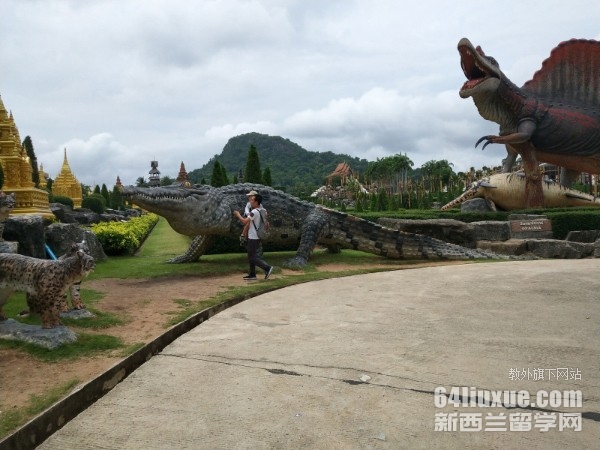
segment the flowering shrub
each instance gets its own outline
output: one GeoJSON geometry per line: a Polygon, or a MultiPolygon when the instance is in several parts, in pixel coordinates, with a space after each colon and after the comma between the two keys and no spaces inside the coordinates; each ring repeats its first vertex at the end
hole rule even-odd
{"type": "Polygon", "coordinates": [[[108,255],[131,255],[137,250],[159,220],[158,215],[150,213],[137,217],[131,219],[125,222],[103,222],[92,225],[92,231],[97,237],[104,251],[108,255]]]}

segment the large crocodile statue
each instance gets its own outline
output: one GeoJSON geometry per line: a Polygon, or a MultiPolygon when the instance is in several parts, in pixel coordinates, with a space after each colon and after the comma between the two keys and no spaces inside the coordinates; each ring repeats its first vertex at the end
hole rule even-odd
{"type": "Polygon", "coordinates": [[[290,267],[302,267],[306,264],[315,245],[319,243],[335,251],[344,248],[354,249],[390,258],[403,259],[501,259],[501,256],[444,242],[431,237],[394,230],[366,220],[304,201],[278,190],[262,185],[245,183],[216,188],[204,185],[143,188],[129,186],[122,189],[124,199],[149,211],[164,217],[176,232],[193,237],[190,248],[182,255],[173,258],[170,262],[181,263],[197,261],[206,251],[217,236],[239,237],[243,227],[233,215],[234,210],[243,211],[247,201],[246,194],[252,190],[258,191],[262,196],[264,205],[269,212],[270,231],[269,242],[298,246],[295,256],[283,265],[290,267]]]}
{"type": "MultiPolygon", "coordinates": [[[[525,175],[521,172],[516,172],[491,175],[475,182],[461,195],[445,205],[440,209],[445,210],[455,207],[473,198],[484,198],[490,208],[495,211],[497,208],[506,211],[526,208],[524,194],[526,187],[525,175]]],[[[544,199],[543,208],[585,206],[600,207],[600,198],[589,194],[563,187],[559,182],[544,180],[542,184],[544,199]]]]}
{"type": "Polygon", "coordinates": [[[542,207],[544,198],[539,162],[546,162],[568,169],[561,182],[564,186],[579,172],[600,174],[600,81],[600,41],[574,39],[560,43],[543,63],[541,69],[535,73],[532,79],[519,88],[504,75],[495,59],[486,55],[480,47],[475,48],[468,39],[462,38],[458,44],[462,69],[467,79],[459,93],[462,98],[472,98],[481,116],[500,125],[499,135],[490,135],[480,138],[475,145],[485,141],[484,148],[491,143],[505,144],[509,155],[503,169],[508,172],[517,155],[521,156],[526,177],[525,202],[526,207],[542,207]]]}

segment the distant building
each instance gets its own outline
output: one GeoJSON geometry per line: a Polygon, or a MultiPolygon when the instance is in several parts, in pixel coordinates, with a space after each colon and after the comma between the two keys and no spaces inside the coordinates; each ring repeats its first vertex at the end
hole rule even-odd
{"type": "Polygon", "coordinates": [[[4,183],[2,190],[7,193],[16,193],[16,206],[11,211],[10,215],[37,214],[47,218],[55,217],[49,207],[49,195],[47,191],[36,188],[32,177],[33,171],[30,161],[22,144],[12,113],[9,114],[0,97],[0,161],[4,174],[4,183]]]}
{"type": "Polygon", "coordinates": [[[352,177],[353,173],[352,169],[350,167],[346,162],[343,162],[338,164],[334,171],[327,177],[327,185],[331,185],[334,178],[340,178],[340,183],[343,187],[348,177],[352,177]]]}
{"type": "Polygon", "coordinates": [[[149,180],[148,185],[151,187],[155,187],[160,186],[160,172],[158,169],[158,163],[156,160],[152,160],[154,161],[151,161],[151,169],[149,172],[149,180]]]}
{"type": "Polygon", "coordinates": [[[64,150],[64,158],[60,173],[58,175],[54,180],[52,186],[52,193],[55,195],[68,197],[72,199],[74,208],[80,208],[82,203],[82,191],[81,184],[74,175],[69,165],[67,158],[66,147],[64,150]]]}
{"type": "Polygon", "coordinates": [[[187,172],[184,165],[183,160],[181,163],[179,172],[176,181],[181,184],[189,183],[189,180],[187,172]]]}

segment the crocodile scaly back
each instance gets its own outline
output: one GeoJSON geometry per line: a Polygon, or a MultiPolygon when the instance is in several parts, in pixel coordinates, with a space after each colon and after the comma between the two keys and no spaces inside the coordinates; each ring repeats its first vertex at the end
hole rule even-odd
{"type": "Polygon", "coordinates": [[[541,69],[536,72],[531,80],[527,81],[523,86],[524,89],[535,94],[539,97],[556,102],[564,102],[568,104],[580,105],[584,107],[600,108],[600,42],[594,40],[572,39],[561,43],[551,51],[550,55],[542,64],[541,69]]]}

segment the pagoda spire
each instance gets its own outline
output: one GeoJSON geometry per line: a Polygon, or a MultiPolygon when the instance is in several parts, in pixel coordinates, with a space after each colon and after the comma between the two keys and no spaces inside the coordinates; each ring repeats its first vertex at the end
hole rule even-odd
{"type": "Polygon", "coordinates": [[[53,182],[52,188],[54,195],[61,195],[69,197],[73,200],[74,207],[78,208],[81,207],[82,197],[82,191],[81,184],[74,175],[70,167],[68,162],[66,148],[64,150],[64,160],[60,172],[53,182]]]}

